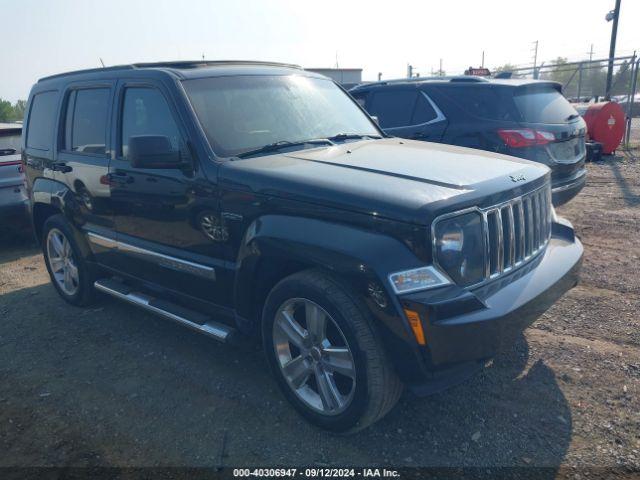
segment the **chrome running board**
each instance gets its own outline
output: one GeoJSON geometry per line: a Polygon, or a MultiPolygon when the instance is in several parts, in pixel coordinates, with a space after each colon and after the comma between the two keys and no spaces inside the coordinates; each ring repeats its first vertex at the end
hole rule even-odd
{"type": "Polygon", "coordinates": [[[205,334],[224,343],[232,343],[232,337],[236,336],[237,331],[231,327],[211,320],[207,316],[164,300],[157,299],[149,295],[134,290],[126,284],[117,280],[110,278],[95,281],[94,286],[97,290],[142,308],[146,310],[205,334]]]}

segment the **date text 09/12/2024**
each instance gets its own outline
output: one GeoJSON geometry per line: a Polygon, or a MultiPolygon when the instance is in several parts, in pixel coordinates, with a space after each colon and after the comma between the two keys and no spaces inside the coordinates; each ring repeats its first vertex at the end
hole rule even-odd
{"type": "Polygon", "coordinates": [[[308,468],[304,469],[290,468],[257,468],[253,469],[233,469],[233,477],[287,477],[324,478],[352,478],[356,477],[371,478],[392,478],[400,476],[397,470],[382,468],[363,468],[359,469],[347,468],[308,468]]]}

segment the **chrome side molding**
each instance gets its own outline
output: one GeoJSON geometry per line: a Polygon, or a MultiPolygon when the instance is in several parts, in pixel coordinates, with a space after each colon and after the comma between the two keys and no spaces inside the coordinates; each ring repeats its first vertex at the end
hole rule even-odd
{"type": "Polygon", "coordinates": [[[209,266],[170,256],[156,252],[123,242],[101,235],[92,232],[88,232],[88,237],[91,243],[100,246],[104,248],[113,249],[144,259],[146,261],[174,270],[202,277],[211,280],[216,280],[216,273],[214,268],[209,266]]]}

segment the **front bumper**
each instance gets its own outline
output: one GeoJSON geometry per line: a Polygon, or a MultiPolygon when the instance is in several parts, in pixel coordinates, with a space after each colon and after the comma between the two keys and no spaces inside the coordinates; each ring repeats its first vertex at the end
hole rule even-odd
{"type": "Polygon", "coordinates": [[[435,375],[441,377],[449,370],[460,370],[459,366],[468,365],[471,371],[480,363],[498,353],[502,346],[512,344],[519,335],[565,293],[577,284],[582,260],[583,248],[568,222],[560,219],[560,223],[554,223],[551,240],[543,253],[530,263],[513,272],[486,285],[470,290],[452,286],[405,295],[400,298],[401,307],[417,311],[421,319],[427,343],[426,347],[417,347],[423,365],[421,378],[404,379],[407,383],[419,385],[433,381],[435,375]]]}

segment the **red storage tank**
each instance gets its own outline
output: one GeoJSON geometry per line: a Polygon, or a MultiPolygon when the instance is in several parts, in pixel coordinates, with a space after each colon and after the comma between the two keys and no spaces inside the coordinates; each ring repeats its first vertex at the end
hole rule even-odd
{"type": "Polygon", "coordinates": [[[574,106],[584,119],[587,125],[589,139],[602,143],[603,147],[602,152],[605,154],[610,154],[614,152],[621,143],[624,134],[625,126],[625,114],[621,106],[614,102],[603,102],[591,104],[579,104],[574,106]]]}

